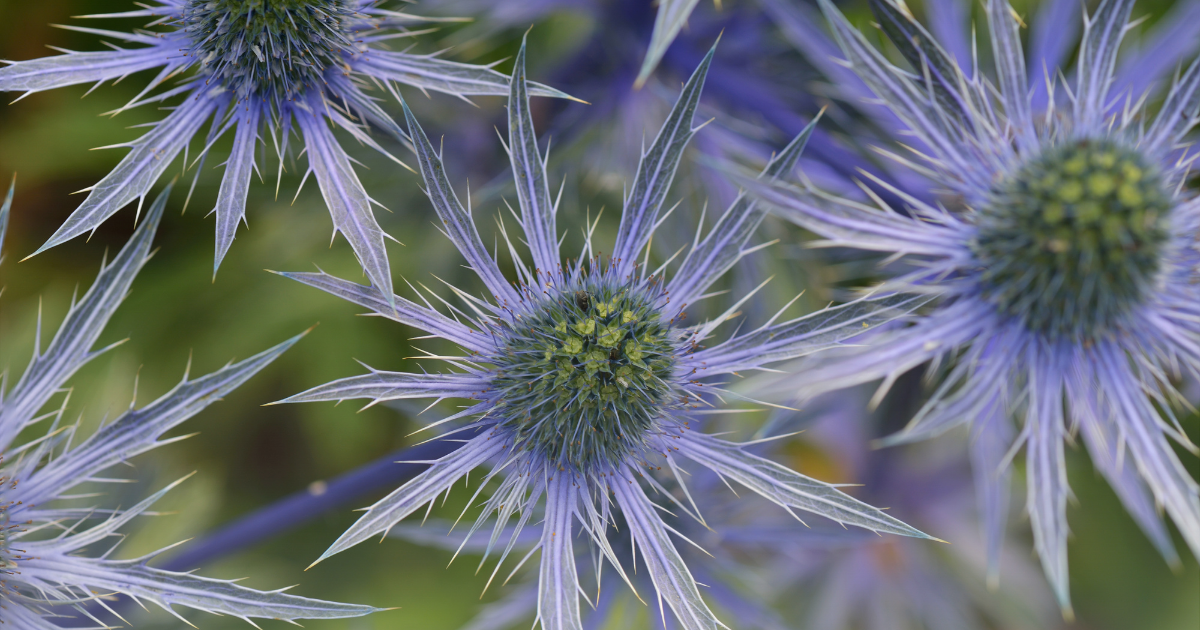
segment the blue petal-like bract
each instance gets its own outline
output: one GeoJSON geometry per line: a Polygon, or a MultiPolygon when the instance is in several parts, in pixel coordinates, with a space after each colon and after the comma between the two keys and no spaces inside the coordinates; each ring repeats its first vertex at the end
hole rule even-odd
{"type": "MultiPolygon", "coordinates": [[[[154,202],[128,243],[103,269],[87,293],[72,306],[49,346],[36,354],[15,387],[0,399],[0,452],[19,455],[0,459],[0,602],[4,626],[31,630],[57,628],[56,623],[72,616],[98,623],[111,609],[91,606],[95,593],[120,594],[157,605],[182,620],[175,606],[234,616],[249,621],[253,618],[286,620],[358,617],[379,610],[371,607],[315,600],[275,591],[259,591],[222,580],[161,570],[146,565],[154,555],[128,560],[110,559],[111,548],[133,519],[143,515],[178,481],[127,509],[105,510],[79,502],[98,495],[78,493],[77,487],[113,482],[106,472],[140,454],[174,441],[163,436],[249,379],[298,341],[299,335],[250,358],[197,378],[186,378],[159,399],[139,409],[131,409],[85,438],[76,435],[79,426],[60,427],[65,407],[44,416],[37,415],[77,370],[104,351],[92,348],[150,254],[150,246],[170,192],[169,186],[154,202]],[[26,444],[16,442],[23,430],[38,422],[51,423],[45,435],[26,444]]],[[[9,203],[0,208],[0,238],[8,217],[9,203]]]]}

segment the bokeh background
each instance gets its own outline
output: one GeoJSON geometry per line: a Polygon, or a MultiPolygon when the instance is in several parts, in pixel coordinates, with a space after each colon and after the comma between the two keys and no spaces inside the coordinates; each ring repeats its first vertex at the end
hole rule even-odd
{"type": "MultiPolygon", "coordinates": [[[[179,432],[197,435],[132,462],[138,484],[117,490],[118,504],[198,470],[160,504],[166,515],[142,522],[118,552],[129,558],[186,539],[425,438],[415,409],[342,405],[262,406],[312,386],[361,372],[356,360],[385,370],[414,369],[414,330],[379,318],[362,317],[348,304],[265,271],[322,269],[344,278],[362,277],[348,245],[336,238],[314,182],[297,194],[297,165],[286,161],[276,194],[275,162],[264,167],[265,183],[251,186],[248,219],[216,279],[212,278],[213,220],[205,216],[216,196],[224,145],[217,145],[184,212],[184,201],[194,170],[182,174],[157,237],[158,249],[100,342],[128,341],[86,367],[75,379],[67,413],[92,427],[131,404],[146,404],[178,382],[190,360],[194,373],[205,373],[315,326],[302,342],[228,398],[186,423],[179,432]]],[[[538,127],[553,138],[549,172],[565,181],[560,226],[571,226],[567,244],[579,244],[579,228],[603,208],[599,242],[612,243],[624,183],[631,182],[642,132],[653,135],[681,80],[723,28],[729,31],[716,57],[730,71],[771,78],[772,111],[746,87],[740,101],[710,84],[704,113],[719,120],[699,135],[673,190],[681,225],[695,225],[706,200],[718,209],[729,192],[714,183],[713,154],[753,162],[786,141],[787,127],[826,103],[827,88],[750,0],[725,0],[719,8],[705,0],[649,85],[634,91],[633,81],[653,25],[654,9],[648,2],[424,1],[411,12],[476,17],[416,39],[416,49],[478,64],[510,59],[529,25],[529,75],[591,102],[590,106],[538,101],[538,127]]],[[[106,252],[115,252],[133,231],[134,208],[125,208],[95,233],[25,261],[83,199],[69,194],[93,184],[120,160],[124,149],[89,150],[131,140],[140,132],[130,127],[159,118],[152,106],[103,117],[135,95],[147,78],[135,75],[114,86],[63,88],[0,107],[0,179],[18,173],[17,197],[0,273],[0,368],[18,374],[29,359],[39,311],[49,335],[69,306],[72,293],[90,284],[106,252]]],[[[496,587],[480,598],[488,570],[477,576],[471,557],[448,564],[452,553],[399,540],[362,545],[303,572],[375,496],[368,495],[249,550],[204,564],[204,574],[229,578],[250,575],[249,586],[271,589],[299,582],[297,594],[401,609],[357,620],[307,623],[311,629],[457,628],[505,591],[496,587]]],[[[1191,556],[1174,572],[1157,555],[1079,448],[1067,457],[1077,503],[1071,507],[1071,574],[1078,619],[1069,625],[1056,616],[1021,627],[1176,630],[1200,629],[1200,570],[1191,556]]],[[[485,97],[468,104],[449,97],[405,92],[430,136],[444,138],[446,162],[463,198],[468,182],[484,241],[493,239],[509,172],[495,129],[505,132],[503,98],[485,97]]],[[[390,212],[378,211],[381,226],[404,244],[390,246],[394,274],[440,291],[438,278],[477,290],[457,253],[433,226],[433,211],[418,189],[419,178],[363,147],[352,147],[365,186],[390,212]]],[[[781,239],[730,284],[776,276],[747,314],[757,318],[805,291],[792,313],[813,310],[870,274],[870,262],[804,248],[805,234],[769,221],[762,240],[781,239]]],[[[83,51],[101,47],[97,36],[52,28],[76,16],[132,9],[128,0],[0,0],[0,58],[18,60],[50,54],[47,45],[83,51]]],[[[828,481],[851,483],[865,481],[828,441],[802,436],[782,454],[791,466],[828,481]]],[[[899,494],[936,496],[944,485],[912,482],[871,493],[875,504],[906,505],[899,494]]],[[[888,454],[895,466],[915,466],[932,452],[963,447],[954,439],[888,454]]],[[[1015,515],[1009,553],[1032,556],[1027,523],[1015,515]]],[[[853,117],[840,117],[835,103],[826,128],[849,148],[853,117]]],[[[790,603],[820,599],[811,593],[773,593],[787,619],[805,618],[790,603]]],[[[906,417],[866,419],[863,441],[900,426],[906,417]]],[[[205,630],[244,627],[241,621],[191,614],[188,618],[205,630]]],[[[137,627],[179,627],[167,614],[129,616],[137,627]]],[[[691,236],[672,230],[658,247],[667,255],[691,236]]],[[[1137,12],[1161,16],[1170,2],[1139,2],[1137,12]]],[[[959,576],[971,589],[984,589],[982,572],[959,576]]],[[[1194,414],[1183,421],[1198,442],[1200,422],[1194,414]]],[[[764,417],[746,414],[730,422],[748,427],[764,417]]],[[[865,1],[845,5],[866,22],[865,1]]],[[[87,25],[122,29],[139,26],[138,21],[118,23],[87,25]]],[[[940,536],[937,522],[915,523],[940,536]]],[[[464,491],[439,512],[450,515],[464,491]]],[[[908,394],[919,395],[921,383],[914,378],[908,394]]],[[[404,148],[388,145],[403,160],[404,148]]],[[[1183,458],[1196,471],[1196,457],[1183,458]]]]}

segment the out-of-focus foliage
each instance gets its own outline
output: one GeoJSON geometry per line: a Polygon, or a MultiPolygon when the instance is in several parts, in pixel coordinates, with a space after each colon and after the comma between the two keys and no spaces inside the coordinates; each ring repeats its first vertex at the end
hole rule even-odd
{"type": "MultiPolygon", "coordinates": [[[[313,181],[292,201],[300,178],[289,171],[275,196],[273,179],[250,188],[251,220],[212,283],[212,219],[202,216],[216,198],[219,177],[202,177],[190,207],[181,217],[182,197],[172,199],[155,241],[160,248],[99,343],[131,339],[78,374],[72,399],[89,403],[68,410],[90,428],[128,406],[135,375],[142,404],[168,391],[191,356],[195,374],[212,372],[229,359],[319,323],[313,332],[226,401],[189,421],[196,437],[138,461],[142,484],[128,498],[196,471],[200,473],[165,497],[158,509],[187,515],[154,518],[122,547],[126,558],[177,542],[422,438],[407,435],[421,424],[383,405],[361,411],[353,404],[260,407],[318,384],[362,372],[354,359],[391,370],[414,370],[413,330],[379,318],[355,317],[362,310],[262,270],[311,270],[315,264],[339,278],[361,278],[353,252],[341,239],[329,247],[329,224],[313,181]]],[[[448,58],[478,64],[514,55],[529,25],[528,76],[591,102],[590,107],[544,100],[534,103],[537,127],[554,130],[549,171],[567,175],[559,224],[576,226],[606,207],[596,239],[612,243],[624,180],[642,137],[656,130],[694,59],[726,27],[715,61],[773,76],[782,108],[802,123],[824,103],[829,89],[749,0],[702,1],[644,88],[632,89],[656,14],[649,2],[628,2],[640,10],[623,13],[619,2],[490,2],[488,6],[522,13],[502,23],[474,3],[430,0],[416,7],[437,14],[480,16],[475,23],[449,25],[419,42],[418,53],[449,47],[448,58]],[[588,66],[586,73],[563,66],[590,45],[616,63],[588,66]],[[763,35],[736,37],[738,26],[763,35]],[[633,121],[614,131],[617,119],[633,121]]],[[[91,278],[106,250],[115,253],[133,231],[134,209],[123,209],[86,242],[81,238],[19,263],[49,237],[81,200],[67,194],[96,182],[120,160],[123,152],[87,150],[129,140],[139,133],[127,127],[159,118],[151,109],[129,111],[113,119],[96,115],[126,103],[143,83],[132,79],[85,95],[86,86],[56,90],[0,107],[0,180],[18,171],[21,185],[0,273],[0,369],[18,372],[28,359],[39,301],[49,322],[62,318],[78,278],[91,278]]],[[[449,562],[452,553],[395,540],[360,546],[302,572],[357,516],[348,508],[371,504],[373,496],[274,540],[206,567],[205,574],[229,579],[251,574],[248,587],[298,583],[298,595],[402,608],[354,621],[306,622],[313,629],[457,628],[503,592],[494,588],[479,602],[487,575],[475,575],[475,562],[449,562]]],[[[1177,575],[1165,565],[1079,449],[1068,449],[1067,464],[1080,505],[1071,507],[1071,569],[1078,630],[1188,630],[1200,626],[1200,568],[1189,558],[1177,575]]],[[[394,277],[431,284],[433,276],[476,290],[480,287],[432,223],[433,211],[418,188],[419,178],[344,137],[367,191],[393,212],[379,212],[380,226],[405,244],[389,248],[394,277]]],[[[432,140],[444,136],[446,167],[471,183],[477,221],[487,244],[497,235],[491,220],[515,194],[491,183],[512,178],[493,126],[504,127],[504,98],[479,97],[474,106],[447,98],[408,99],[432,140]]],[[[776,275],[747,316],[760,318],[806,289],[793,314],[811,311],[876,273],[870,261],[803,247],[803,233],[771,221],[760,230],[760,240],[784,239],[746,263],[757,267],[749,282],[776,275]]],[[[47,55],[46,44],[78,50],[99,49],[96,36],[51,28],[75,15],[131,10],[128,0],[0,0],[0,58],[18,60],[47,55]]],[[[786,143],[788,119],[722,102],[711,77],[701,114],[720,117],[696,137],[697,148],[727,133],[763,160],[769,148],[786,143]]],[[[838,450],[802,436],[793,465],[806,474],[833,481],[857,482],[838,450]]],[[[709,219],[729,202],[714,193],[715,171],[697,162],[695,147],[686,157],[669,199],[709,197],[709,219]]],[[[826,113],[821,126],[836,141],[862,124],[837,106],[826,113]]],[[[203,630],[245,627],[239,620],[199,617],[203,630]]],[[[174,627],[162,614],[130,618],[137,627],[174,627]]],[[[1025,529],[1015,526],[1012,554],[1032,548],[1025,529]]],[[[1170,1],[1138,3],[1138,11],[1160,17],[1170,1]]],[[[868,19],[867,2],[850,2],[845,9],[864,24],[868,19]]],[[[762,422],[762,413],[731,421],[737,428],[762,422]]],[[[217,146],[207,169],[223,161],[228,144],[217,146]]],[[[900,499],[862,493],[881,505],[900,505],[900,499]]],[[[1195,415],[1183,420],[1200,442],[1195,415]]],[[[441,515],[458,516],[454,496],[441,515]]],[[[664,258],[684,243],[661,244],[664,258]]],[[[906,488],[911,493],[940,491],[930,486],[906,488]]],[[[1017,11],[1028,15],[1032,2],[1017,2],[1017,11]]],[[[921,521],[922,529],[939,536],[934,524],[921,521]]],[[[403,159],[405,149],[387,144],[403,159]]]]}

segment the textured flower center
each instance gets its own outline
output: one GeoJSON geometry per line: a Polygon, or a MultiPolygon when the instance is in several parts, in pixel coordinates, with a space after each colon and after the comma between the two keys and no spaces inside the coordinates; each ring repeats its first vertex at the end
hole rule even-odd
{"type": "Polygon", "coordinates": [[[515,433],[519,447],[538,452],[553,461],[584,469],[600,464],[618,462],[643,442],[672,397],[670,383],[676,361],[669,325],[661,320],[653,297],[636,288],[610,287],[597,283],[566,291],[543,303],[536,314],[519,319],[513,326],[492,387],[502,396],[497,407],[504,426],[515,433]]]}
{"type": "Polygon", "coordinates": [[[354,43],[348,29],[349,19],[356,14],[348,0],[189,0],[183,12],[184,29],[193,43],[189,53],[210,73],[243,98],[257,96],[265,98],[290,100],[302,94],[308,87],[322,85],[322,74],[327,67],[344,65],[342,53],[354,53],[354,43]]]}
{"type": "Polygon", "coordinates": [[[982,268],[984,296],[1004,312],[1022,319],[1027,328],[1055,337],[1086,340],[1112,325],[1144,300],[1154,280],[1168,235],[1165,220],[1171,206],[1171,196],[1158,170],[1140,153],[1107,140],[1084,140],[1046,149],[993,190],[993,202],[981,212],[978,236],[972,248],[982,268]]]}

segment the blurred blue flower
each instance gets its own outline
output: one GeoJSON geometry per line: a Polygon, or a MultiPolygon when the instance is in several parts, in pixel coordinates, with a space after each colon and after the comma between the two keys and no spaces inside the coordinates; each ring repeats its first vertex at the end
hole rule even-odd
{"type": "Polygon", "coordinates": [[[909,377],[899,383],[873,414],[864,413],[870,391],[859,388],[823,396],[807,406],[803,414],[778,413],[787,420],[772,427],[774,431],[804,431],[788,444],[771,443],[802,471],[862,486],[855,496],[873,504],[886,504],[893,515],[924,527],[934,527],[951,543],[948,547],[912,544],[906,539],[865,535],[849,536],[845,530],[814,522],[811,528],[790,527],[785,522],[746,532],[747,537],[754,535],[775,552],[765,565],[768,578],[785,597],[780,600],[785,617],[804,619],[802,627],[814,630],[921,628],[944,630],[983,630],[987,628],[1042,630],[1058,627],[1055,602],[1029,553],[1011,550],[1001,558],[1008,578],[1003,584],[984,585],[983,569],[988,561],[987,544],[979,530],[980,521],[968,467],[968,458],[960,444],[925,444],[904,449],[872,450],[869,442],[897,420],[908,417],[920,400],[918,379],[909,377]]]}
{"type": "MultiPolygon", "coordinates": [[[[1027,68],[1015,12],[1005,0],[989,0],[986,8],[996,80],[962,70],[965,36],[954,34],[944,46],[901,5],[885,0],[871,2],[880,25],[910,66],[899,68],[874,49],[829,1],[820,2],[849,66],[908,131],[915,156],[895,158],[927,178],[941,199],[929,203],[904,193],[904,209],[852,202],[814,189],[749,184],[793,220],[841,246],[889,254],[913,262],[886,285],[895,289],[942,298],[938,306],[909,327],[884,333],[877,343],[787,381],[786,387],[812,392],[884,379],[883,393],[900,374],[930,361],[935,370],[948,363],[935,394],[891,444],[929,437],[966,422],[973,426],[972,454],[995,558],[1004,521],[1010,460],[1020,445],[1026,447],[1027,504],[1039,557],[1065,614],[1070,615],[1067,556],[1065,441],[1078,429],[1095,464],[1169,562],[1178,562],[1170,537],[1155,508],[1165,509],[1195,554],[1200,555],[1200,490],[1172,447],[1171,439],[1196,453],[1173,410],[1185,402],[1169,379],[1200,370],[1196,234],[1200,223],[1200,205],[1184,184],[1192,158],[1182,157],[1181,144],[1200,118],[1200,60],[1170,82],[1156,116],[1146,116],[1139,92],[1114,91],[1120,43],[1128,29],[1133,0],[1105,0],[1085,19],[1076,75],[1060,92],[1054,64],[1027,68]],[[1048,89],[1043,99],[1029,86],[1031,78],[1048,89]],[[1016,436],[1009,419],[1025,419],[1016,436]]],[[[1159,55],[1180,59],[1196,49],[1195,37],[1163,43],[1159,55]]],[[[934,25],[950,20],[955,1],[933,3],[934,25]]],[[[1065,24],[1033,27],[1060,35],[1065,24]]],[[[1061,59],[1042,50],[1034,59],[1061,59]]]]}
{"type": "MultiPolygon", "coordinates": [[[[336,0],[267,2],[263,0],[161,0],[136,11],[87,17],[152,17],[151,27],[174,27],[166,31],[141,30],[129,33],[78,27],[70,28],[144,46],[100,52],[78,52],[14,63],[0,70],[0,90],[31,93],[63,86],[117,79],[142,70],[161,68],[156,76],[125,109],[182,95],[184,101],[144,136],[124,145],[132,150],[117,167],[89,190],[87,199],[37,252],[91,231],[129,202],[142,202],[155,181],[197,135],[205,121],[213,120],[199,162],[222,134],[235,128],[233,146],[213,212],[218,216],[214,273],[232,243],[239,222],[244,221],[247,193],[262,129],[268,131],[282,165],[293,131],[300,134],[309,160],[306,175],[315,175],[336,229],[347,238],[370,280],[386,295],[393,292],[384,239],[386,235],[375,220],[369,197],[328,123],[387,155],[367,131],[372,124],[407,144],[405,134],[369,93],[380,85],[396,94],[395,82],[458,96],[508,93],[507,77],[484,66],[455,63],[432,56],[386,50],[386,42],[421,34],[407,27],[428,19],[380,8],[380,0],[336,0]],[[191,70],[195,72],[178,86],[149,97],[156,87],[191,70]]],[[[547,97],[566,95],[535,83],[530,92],[547,97]]]]}
{"type": "MultiPolygon", "coordinates": [[[[684,147],[694,133],[691,124],[712,52],[692,75],[659,134],[643,156],[627,196],[613,256],[603,258],[593,250],[588,224],[584,249],[577,261],[561,261],[556,215],[530,113],[522,47],[512,77],[507,148],[517,186],[519,211],[514,210],[533,261],[529,267],[506,236],[520,282],[510,284],[481,240],[469,212],[459,203],[437,153],[407,108],[408,123],[428,195],[446,233],[493,296],[490,302],[453,288],[470,313],[455,308],[453,318],[400,297],[319,273],[284,274],[462,347],[467,355],[440,357],[458,370],[434,375],[377,371],[319,386],[283,402],[306,402],[367,398],[377,402],[409,398],[470,399],[477,403],[441,422],[472,418],[452,434],[465,434],[463,446],[373,506],[323,554],[322,560],[384,532],[446,491],[478,465],[495,464],[486,480],[500,479],[470,534],[492,519],[491,551],[514,516],[519,519],[500,559],[506,557],[545,495],[537,614],[544,628],[581,628],[580,590],[572,535],[576,522],[618,574],[629,580],[605,533],[620,511],[657,591],[685,628],[716,628],[720,623],[702,599],[694,579],[641,483],[662,487],[641,469],[665,467],[677,476],[680,456],[740,483],[789,510],[799,508],[872,530],[919,537],[927,536],[821,482],[806,478],[732,443],[690,429],[690,418],[734,394],[712,379],[820,350],[901,314],[921,300],[909,297],[868,300],[742,333],[708,349],[698,345],[736,312],[737,304],[718,319],[687,328],[677,324],[687,306],[705,297],[707,288],[747,254],[746,241],[765,213],[747,197],[738,198],[704,239],[698,238],[670,282],[638,263],[664,213],[664,202],[684,147]]],[[[808,137],[799,135],[766,169],[768,178],[790,171],[808,137]]],[[[677,500],[676,509],[700,518],[687,500],[677,500]]]]}
{"type": "MultiPolygon", "coordinates": [[[[636,41],[627,41],[626,45],[609,51],[613,57],[622,57],[629,50],[645,51],[636,70],[636,80],[632,75],[627,77],[627,86],[642,86],[652,74],[685,25],[695,27],[689,20],[700,0],[664,0],[654,3],[620,0],[529,0],[522,2],[492,2],[488,0],[449,0],[443,5],[449,5],[450,11],[481,16],[474,31],[520,27],[540,21],[550,13],[567,12],[596,15],[606,13],[621,18],[606,25],[610,30],[636,29],[646,22],[643,32],[639,33],[636,41]]],[[[720,6],[719,0],[713,3],[720,6]]]]}
{"type": "MultiPolygon", "coordinates": [[[[375,608],[316,600],[285,594],[283,590],[263,592],[236,585],[236,581],[211,579],[147,566],[156,553],[130,560],[110,559],[125,526],[146,511],[180,480],[127,509],[108,510],[78,503],[96,495],[82,490],[121,481],[106,475],[111,468],[147,451],[182,439],[161,436],[231,391],[287,350],[299,337],[210,374],[184,380],[161,398],[139,409],[132,408],[80,441],[79,426],[61,424],[67,403],[43,415],[37,414],[77,370],[109,348],[91,349],[150,254],[151,243],[170,189],[153,202],[149,214],[120,253],[103,267],[93,286],[73,305],[50,344],[44,350],[37,348],[27,369],[11,390],[0,395],[0,611],[0,627],[27,630],[49,630],[74,616],[94,627],[112,628],[99,617],[118,615],[107,602],[115,593],[158,605],[183,620],[174,605],[245,619],[260,618],[289,620],[356,617],[375,612],[375,608]],[[39,425],[49,424],[41,437],[22,442],[17,439],[39,425]]],[[[12,197],[12,190],[0,213],[0,239],[4,233],[12,197]]]]}

